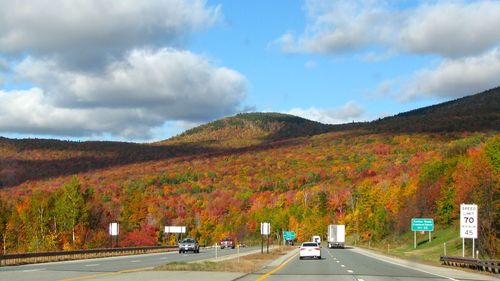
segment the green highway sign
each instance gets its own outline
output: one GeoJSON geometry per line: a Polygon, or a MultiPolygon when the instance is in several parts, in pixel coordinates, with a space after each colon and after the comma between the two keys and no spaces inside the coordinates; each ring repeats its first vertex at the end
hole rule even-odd
{"type": "Polygon", "coordinates": [[[284,231],[283,234],[283,238],[286,240],[291,240],[295,239],[295,232],[293,231],[284,231]]]}
{"type": "Polygon", "coordinates": [[[412,218],[411,223],[411,231],[434,231],[434,223],[433,219],[429,218],[412,218]]]}

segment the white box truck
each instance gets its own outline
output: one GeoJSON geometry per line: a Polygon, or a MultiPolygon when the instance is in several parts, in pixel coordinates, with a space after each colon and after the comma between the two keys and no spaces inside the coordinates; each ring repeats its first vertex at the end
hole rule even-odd
{"type": "Polygon", "coordinates": [[[328,247],[331,248],[337,247],[340,248],[344,248],[345,244],[345,225],[336,225],[332,224],[328,226],[328,238],[327,236],[328,247]]]}

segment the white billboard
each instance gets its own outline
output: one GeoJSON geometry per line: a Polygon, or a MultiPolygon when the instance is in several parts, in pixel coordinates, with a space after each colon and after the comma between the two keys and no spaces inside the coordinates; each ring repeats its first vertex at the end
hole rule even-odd
{"type": "Polygon", "coordinates": [[[263,223],[262,222],[260,226],[261,234],[262,235],[270,235],[271,230],[270,227],[270,223],[264,222],[263,223]]]}
{"type": "Polygon", "coordinates": [[[186,233],[186,227],[184,226],[165,226],[164,232],[167,233],[186,233]]]}
{"type": "Polygon", "coordinates": [[[119,224],[115,222],[109,224],[109,234],[112,236],[117,236],[119,233],[119,224]]]}
{"type": "Polygon", "coordinates": [[[478,239],[478,206],[475,204],[461,204],[460,209],[460,238],[467,238],[478,239]]]}

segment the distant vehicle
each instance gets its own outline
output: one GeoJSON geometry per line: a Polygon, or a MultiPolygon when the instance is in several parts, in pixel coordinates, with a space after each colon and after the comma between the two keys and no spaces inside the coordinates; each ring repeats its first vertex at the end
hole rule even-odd
{"type": "Polygon", "coordinates": [[[299,257],[301,260],[307,257],[321,259],[321,250],[320,245],[316,242],[303,242],[300,248],[299,257]]]}
{"type": "Polygon", "coordinates": [[[321,237],[319,236],[312,236],[312,241],[315,242],[317,242],[320,246],[321,242],[321,237]]]}
{"type": "Polygon", "coordinates": [[[184,253],[190,251],[191,251],[194,253],[199,253],[199,245],[197,241],[193,238],[184,238],[179,244],[179,253],[184,253]]]}
{"type": "Polygon", "coordinates": [[[332,224],[328,226],[328,233],[327,237],[328,247],[331,248],[337,247],[338,248],[344,248],[345,246],[345,225],[336,225],[332,224]]]}
{"type": "Polygon", "coordinates": [[[222,249],[226,248],[230,248],[234,249],[236,244],[233,238],[231,237],[227,237],[220,241],[220,248],[222,249]]]}

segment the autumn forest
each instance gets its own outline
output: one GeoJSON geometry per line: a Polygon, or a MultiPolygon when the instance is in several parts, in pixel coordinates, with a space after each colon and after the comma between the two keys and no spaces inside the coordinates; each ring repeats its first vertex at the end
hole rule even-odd
{"type": "Polygon", "coordinates": [[[109,246],[108,226],[110,222],[120,221],[120,246],[156,245],[173,242],[174,237],[165,237],[162,232],[165,225],[186,225],[190,236],[197,237],[201,244],[209,245],[228,235],[250,241],[259,239],[259,222],[270,221],[274,232],[295,230],[299,240],[306,240],[312,235],[325,232],[329,223],[346,224],[348,234],[357,241],[378,241],[390,235],[408,232],[411,217],[429,217],[442,226],[457,225],[460,203],[476,203],[479,207],[479,247],[485,255],[494,258],[499,256],[500,192],[500,89],[496,88],[467,98],[421,110],[371,122],[340,125],[327,125],[284,114],[255,113],[241,114],[204,125],[162,142],[146,144],[103,142],[76,142],[34,139],[19,140],[0,138],[0,244],[8,253],[100,248],[109,246]]]}

